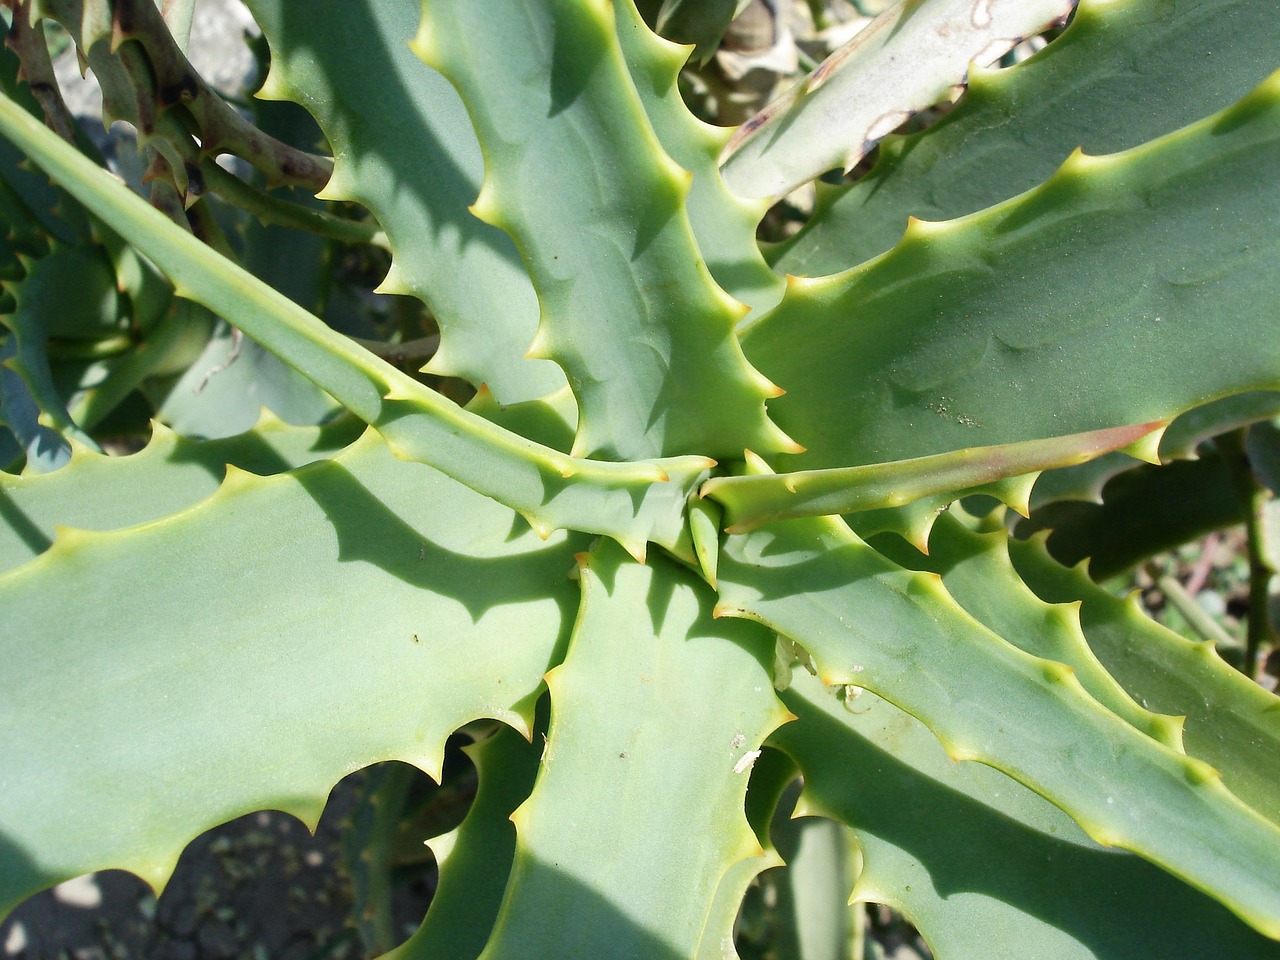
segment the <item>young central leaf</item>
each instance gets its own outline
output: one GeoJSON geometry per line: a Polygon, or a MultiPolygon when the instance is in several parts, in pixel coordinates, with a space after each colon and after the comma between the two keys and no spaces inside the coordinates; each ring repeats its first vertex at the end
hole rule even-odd
{"type": "Polygon", "coordinates": [[[582,409],[574,454],[627,459],[688,453],[738,458],[745,448],[779,452],[791,444],[764,415],[764,399],[778,391],[747,364],[732,331],[745,309],[714,284],[697,248],[684,208],[690,177],[661,150],[621,57],[610,6],[600,0],[428,0],[415,50],[456,85],[475,125],[485,159],[485,182],[472,212],[511,233],[529,270],[541,304],[541,320],[530,354],[555,359],[565,370],[582,409]]]}

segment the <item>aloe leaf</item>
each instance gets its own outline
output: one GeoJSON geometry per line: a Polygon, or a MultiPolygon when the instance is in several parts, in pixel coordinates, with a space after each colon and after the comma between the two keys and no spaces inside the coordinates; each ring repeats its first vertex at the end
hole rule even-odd
{"type": "Polygon", "coordinates": [[[580,558],[583,600],[566,659],[546,677],[551,696],[551,726],[536,785],[528,800],[513,814],[518,840],[508,891],[484,958],[544,956],[690,958],[703,938],[730,937],[731,931],[705,929],[721,879],[738,863],[762,854],[742,811],[750,767],[766,734],[786,719],[771,684],[772,637],[753,625],[747,630],[711,619],[713,595],[699,579],[659,557],[642,567],[606,541],[596,552],[580,558]]]}
{"type": "Polygon", "coordinates": [[[763,872],[784,865],[771,837],[772,820],[787,789],[796,777],[796,766],[783,754],[766,746],[752,764],[745,807],[746,818],[760,845],[757,855],[734,863],[720,880],[694,960],[740,960],[736,947],[740,934],[739,921],[747,910],[744,901],[757,887],[757,879],[763,872]]]}
{"type": "MultiPolygon", "coordinates": [[[[137,326],[136,339],[126,352],[104,358],[83,373],[68,401],[68,410],[74,420],[90,431],[119,407],[135,390],[165,399],[161,384],[174,382],[176,374],[198,358],[207,347],[209,336],[214,327],[214,318],[200,306],[184,301],[165,305],[162,317],[155,323],[143,311],[146,307],[135,302],[129,312],[131,329],[137,326]]],[[[324,395],[308,383],[308,387],[319,396],[324,395]]]]}
{"type": "Polygon", "coordinates": [[[515,246],[506,234],[471,215],[468,208],[479,192],[484,165],[471,123],[453,86],[414,55],[407,45],[416,32],[422,4],[417,0],[340,3],[322,16],[280,0],[250,0],[248,5],[272,47],[272,68],[259,96],[297,101],[308,109],[322,127],[336,158],[334,174],[323,196],[355,200],[367,206],[382,225],[396,254],[383,291],[415,295],[428,306],[441,328],[441,347],[426,369],[486,384],[500,401],[510,403],[550,394],[565,382],[561,373],[551,362],[524,358],[537,326],[538,303],[515,246]]]}
{"type": "Polygon", "coordinates": [[[7,444],[0,448],[0,454],[4,454],[4,459],[0,459],[0,466],[8,466],[10,460],[24,457],[33,471],[46,472],[56,470],[69,460],[71,453],[70,443],[56,430],[40,422],[40,408],[26,381],[8,365],[17,354],[17,344],[11,334],[0,339],[0,422],[11,432],[16,448],[11,451],[7,444]]]}
{"type": "Polygon", "coordinates": [[[234,317],[239,328],[308,377],[364,421],[374,423],[401,457],[423,461],[522,513],[542,534],[566,525],[615,537],[635,556],[644,557],[646,542],[651,540],[691,558],[683,516],[686,498],[711,464],[706,458],[692,456],[641,463],[617,463],[576,459],[522,438],[466,411],[362,349],[183,230],[50,133],[7,98],[0,98],[0,132],[21,143],[31,157],[90,209],[132,243],[172,279],[178,295],[202,304],[220,315],[234,317]]]}
{"type": "Polygon", "coordinates": [[[752,308],[744,321],[776,305],[783,295],[785,281],[768,267],[756,241],[756,229],[767,208],[765,203],[742,200],[729,190],[719,171],[718,158],[731,133],[696,119],[685,104],[677,86],[678,74],[687,57],[688,49],[664,41],[649,31],[630,2],[613,4],[619,41],[637,92],[661,145],[674,161],[693,175],[686,202],[690,223],[712,278],[731,296],[752,308]]]}
{"type": "Polygon", "coordinates": [[[314,826],[329,788],[345,774],[376,761],[399,758],[438,777],[444,741],[450,731],[477,717],[494,717],[528,732],[545,670],[558,659],[575,598],[569,574],[575,542],[561,534],[545,544],[529,533],[512,535],[512,513],[426,467],[397,461],[373,433],[336,458],[270,478],[232,471],[214,496],[176,516],[109,534],[63,530],[48,552],[0,578],[4,660],[25,679],[0,696],[6,743],[2,765],[7,789],[0,796],[1,902],[8,905],[42,887],[93,870],[119,866],[161,886],[186,842],[207,828],[253,809],[282,808],[314,826]],[[76,698],[65,699],[67,678],[76,678],[76,698]],[[52,714],[41,706],[58,701],[65,708],[52,714]]]}
{"type": "Polygon", "coordinates": [[[43,423],[63,437],[96,449],[97,445],[72,419],[54,381],[48,349],[50,336],[91,339],[119,332],[115,278],[96,250],[86,247],[56,246],[47,256],[28,263],[24,279],[4,285],[15,301],[14,312],[1,320],[13,337],[13,354],[3,361],[6,367],[20,376],[41,413],[43,423]]]}
{"type": "Polygon", "coordinates": [[[462,823],[450,833],[427,840],[439,866],[439,881],[423,924],[403,945],[387,954],[384,960],[476,960],[490,936],[503,897],[516,848],[516,830],[510,819],[513,812],[529,795],[537,773],[544,743],[538,730],[532,744],[514,730],[503,726],[485,740],[464,749],[476,765],[479,783],[475,798],[462,823]]]}
{"type": "Polygon", "coordinates": [[[600,0],[560,0],[550,5],[521,0],[432,0],[424,5],[424,19],[414,49],[459,88],[485,153],[485,181],[472,211],[513,236],[538,292],[542,314],[531,355],[553,358],[564,368],[581,409],[574,452],[611,460],[699,454],[739,458],[746,447],[769,453],[794,446],[765,417],[764,400],[777,390],[747,364],[732,329],[745,310],[714,283],[701,257],[684,209],[690,178],[662,149],[636,92],[618,43],[611,5],[600,0]],[[551,77],[550,84],[528,82],[528,77],[551,77]]]}
{"type": "Polygon", "coordinates": [[[1223,456],[1208,451],[1195,461],[1177,461],[1161,467],[1147,466],[1121,473],[1104,484],[1101,504],[1073,501],[1047,504],[1014,528],[1023,539],[1042,529],[1049,529],[1048,550],[1060,562],[1071,566],[1087,558],[1091,575],[1101,580],[1123,573],[1153,556],[1242,521],[1246,510],[1223,456]]]}
{"type": "Polygon", "coordinates": [[[928,557],[919,554],[909,557],[911,568],[937,572],[950,595],[970,614],[994,632],[1034,656],[1067,664],[1090,696],[1139,731],[1175,749],[1181,750],[1181,718],[1155,714],[1139,706],[1104,668],[1089,647],[1080,625],[1078,604],[1048,604],[1035,595],[1018,576],[1009,557],[1008,536],[1002,530],[986,534],[973,533],[954,517],[943,515],[933,529],[928,557]]]}
{"type": "Polygon", "coordinates": [[[53,543],[58,526],[87,530],[114,530],[161,518],[199,502],[219,488],[229,464],[257,475],[276,474],[334,454],[359,437],[361,424],[348,418],[320,428],[291,426],[265,415],[252,431],[231,438],[203,441],[185,440],[157,423],[145,449],[125,457],[109,457],[79,446],[72,448],[69,469],[46,474],[0,475],[0,515],[7,521],[0,529],[0,571],[7,570],[39,555],[53,543]]]}
{"type": "Polygon", "coordinates": [[[352,899],[349,921],[369,955],[380,955],[393,948],[403,939],[396,927],[392,903],[393,873],[400,850],[399,838],[400,822],[406,813],[405,805],[419,772],[402,763],[383,763],[367,770],[358,782],[354,807],[346,817],[339,847],[340,862],[350,884],[352,899]]]}
{"type": "Polygon", "coordinates": [[[1026,37],[1037,34],[1072,10],[1075,0],[907,0],[881,14],[815,70],[745,124],[726,147],[722,168],[730,188],[744,197],[776,200],[829,169],[850,170],[876,143],[922,109],[937,103],[951,87],[966,80],[971,61],[986,67],[1026,37]]]}
{"type": "MultiPolygon", "coordinates": [[[[950,500],[995,482],[1092,459],[1102,454],[1134,445],[1164,425],[1158,422],[999,446],[975,448],[906,461],[782,474],[764,474],[710,478],[700,489],[700,496],[712,498],[725,507],[728,533],[743,533],[779,519],[830,515],[897,506],[947,493],[950,500]]],[[[933,504],[934,513],[943,504],[933,504]]]]}
{"type": "MultiPolygon", "coordinates": [[[[1182,459],[1196,459],[1199,444],[1217,435],[1280,414],[1280,393],[1272,391],[1255,391],[1222,398],[1185,412],[1173,420],[1159,438],[1159,459],[1164,462],[1182,459]]],[[[1132,458],[1117,454],[1107,454],[1082,464],[1046,471],[1038,477],[1031,494],[1030,505],[1033,512],[1061,501],[1083,501],[1101,504],[1104,486],[1120,473],[1142,469],[1132,458]]]]}
{"type": "Polygon", "coordinates": [[[954,759],[974,759],[999,769],[1061,807],[1098,842],[1134,851],[1216,898],[1259,931],[1280,939],[1280,888],[1274,866],[1280,862],[1280,829],[1225,790],[1215,770],[1143,735],[1090,697],[1067,664],[1030,655],[987,629],[962,610],[934,574],[904,571],[864,544],[837,519],[798,520],[727,538],[719,566],[720,616],[750,616],[805,646],[825,683],[866,687],[927,724],[954,759]]]}
{"type": "Polygon", "coordinates": [[[786,869],[771,878],[777,892],[777,920],[783,928],[776,954],[778,960],[861,960],[866,954],[859,948],[863,912],[860,905],[849,902],[849,893],[861,868],[862,856],[848,827],[832,819],[798,816],[795,812],[795,797],[791,797],[790,820],[775,827],[774,835],[786,859],[786,869]]]}
{"type": "Polygon", "coordinates": [[[193,333],[207,331],[203,348],[177,376],[147,378],[142,391],[152,402],[156,416],[182,435],[207,438],[231,436],[246,431],[256,422],[263,406],[288,422],[303,425],[320,424],[342,410],[335,400],[258,343],[240,337],[228,322],[209,316],[201,307],[192,306],[184,317],[186,328],[193,333]]]}
{"type": "Polygon", "coordinates": [[[1280,352],[1270,305],[1280,293],[1279,241],[1269,223],[1280,214],[1280,75],[1225,112],[1156,142],[1109,158],[1075,154],[1046,184],[1021,197],[961,220],[932,224],[914,221],[895,250],[847,273],[820,280],[794,280],[782,305],[744,331],[743,344],[754,364],[789,392],[769,406],[778,424],[808,448],[795,467],[820,468],[891,460],[1164,419],[1220,396],[1279,386],[1280,352]]]}
{"type": "Polygon", "coordinates": [[[1183,740],[1187,752],[1220,770],[1227,787],[1272,820],[1280,824],[1280,800],[1274,789],[1275,778],[1280,775],[1280,700],[1222,660],[1211,643],[1191,641],[1154,622],[1142,613],[1135,595],[1121,600],[1099,586],[1080,568],[1065,568],[1046,554],[1041,538],[1029,541],[1010,540],[1009,551],[1017,572],[1039,596],[1052,603],[1080,603],[1080,623],[1092,650],[1107,670],[1137,701],[1152,711],[1185,716],[1183,740]]]}
{"type": "Polygon", "coordinates": [[[1103,848],[1089,840],[1069,818],[1045,800],[984,765],[954,763],[923,724],[867,691],[848,708],[816,679],[803,675],[782,697],[799,720],[780,729],[771,740],[797,759],[806,783],[796,814],[827,816],[854,828],[863,863],[852,893],[855,901],[886,903],[904,912],[925,936],[936,957],[1034,957],[1038,960],[1130,960],[1137,956],[1197,960],[1209,956],[1247,960],[1280,956],[1280,947],[1241,924],[1225,909],[1142,859],[1103,848]]]}
{"type": "MultiPolygon", "coordinates": [[[[703,64],[712,56],[733,19],[749,4],[751,0],[637,0],[635,5],[658,34],[678,44],[693,46],[692,57],[703,64]]],[[[681,60],[688,58],[686,53],[681,60]]]]}
{"type": "Polygon", "coordinates": [[[1269,8],[1248,0],[1082,0],[1065,32],[1029,61],[1001,70],[970,69],[968,89],[949,115],[923,136],[888,136],[881,144],[876,167],[856,184],[820,193],[818,207],[805,230],[770,255],[779,270],[792,274],[818,276],[838,272],[884,252],[898,241],[909,215],[928,220],[950,219],[972,213],[1041,184],[1078,146],[1092,155],[1122,151],[1168,133],[1233,104],[1274,70],[1280,48],[1280,23],[1269,8]]]}

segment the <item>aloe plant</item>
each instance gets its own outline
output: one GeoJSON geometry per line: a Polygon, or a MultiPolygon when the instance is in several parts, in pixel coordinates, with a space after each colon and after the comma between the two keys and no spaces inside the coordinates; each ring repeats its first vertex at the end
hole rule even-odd
{"type": "MultiPolygon", "coordinates": [[[[190,839],[249,810],[281,809],[314,826],[336,781],[377,761],[402,760],[440,779],[448,737],[462,730],[480,785],[462,823],[436,837],[405,819],[439,861],[439,887],[419,930],[403,945],[372,922],[368,942],[398,958],[844,956],[858,949],[845,901],[889,904],[910,918],[939,958],[1280,957],[1280,702],[1250,678],[1268,641],[1266,520],[1280,373],[1274,306],[1280,291],[1280,19],[1250,0],[910,0],[888,11],[736,133],[694,120],[677,88],[690,51],[651,32],[669,27],[706,56],[741,3],[690,2],[570,0],[362,0],[324,6],[249,0],[271,62],[254,108],[238,113],[186,60],[190,2],[17,0],[0,104],[5,451],[16,469],[0,476],[4,692],[0,806],[0,899],[6,911],[36,891],[94,869],[127,868],[160,890],[190,839]],[[1122,571],[1167,545],[1242,520],[1253,535],[1254,605],[1242,672],[1093,581],[1079,557],[1122,571]],[[136,127],[148,199],[107,173],[62,106],[44,40],[43,22],[59,22],[103,87],[106,118],[136,127]],[[868,172],[826,188],[799,234],[762,249],[756,227],[771,202],[834,168],[850,170],[877,148],[868,172]],[[370,310],[351,276],[388,262],[389,316],[370,310]],[[960,83],[968,89],[944,119],[921,134],[892,132],[960,83]],[[1101,494],[1142,531],[1118,544],[1085,508],[1101,494]],[[1042,53],[1006,70],[990,66],[1025,36],[1058,31],[1042,53]],[[147,415],[156,418],[142,450],[117,455],[147,415]],[[1172,517],[1150,510],[1157,488],[1189,507],[1172,517]]],[[[384,866],[407,790],[393,781],[352,838],[384,866]]]]}

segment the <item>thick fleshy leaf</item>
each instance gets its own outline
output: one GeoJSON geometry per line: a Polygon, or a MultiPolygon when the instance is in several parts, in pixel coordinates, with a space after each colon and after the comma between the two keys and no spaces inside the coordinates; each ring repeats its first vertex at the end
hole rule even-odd
{"type": "Polygon", "coordinates": [[[752,763],[745,809],[747,820],[759,841],[762,852],[734,864],[722,878],[709,912],[695,960],[740,960],[736,949],[740,928],[738,921],[749,909],[744,901],[759,888],[755,880],[766,870],[783,864],[771,838],[775,816],[785,792],[796,777],[796,766],[781,752],[764,747],[752,763]]]}
{"type": "MultiPolygon", "coordinates": [[[[906,461],[782,474],[757,474],[709,479],[700,489],[700,495],[714,499],[725,507],[728,533],[746,532],[779,519],[832,515],[870,509],[896,507],[941,494],[949,495],[941,504],[932,504],[935,512],[948,502],[998,481],[1090,460],[1104,453],[1135,445],[1164,425],[1151,423],[1007,445],[969,449],[906,461]]],[[[1016,504],[1026,513],[1025,502],[1016,504]]],[[[1149,445],[1154,449],[1158,433],[1149,445]]]]}
{"type": "Polygon", "coordinates": [[[1010,540],[1008,549],[1017,572],[1038,595],[1053,603],[1080,603],[1080,623],[1093,652],[1116,680],[1146,709],[1184,716],[1183,742],[1188,753],[1206,761],[1222,772],[1226,786],[1272,820],[1280,824],[1280,798],[1273,786],[1280,775],[1280,700],[1223,661],[1209,642],[1193,642],[1161,626],[1142,613],[1137,597],[1117,598],[1093,582],[1082,570],[1063,567],[1048,556],[1040,539],[1030,541],[1010,540]]]}
{"type": "Polygon", "coordinates": [[[1249,929],[1222,907],[1139,858],[1100,847],[1050,803],[996,771],[977,764],[955,764],[923,724],[867,691],[848,706],[817,680],[803,675],[782,697],[799,719],[776,733],[772,740],[796,759],[805,774],[805,791],[796,812],[833,818],[854,827],[863,865],[853,889],[854,900],[887,903],[905,912],[926,938],[936,956],[961,960],[1002,957],[1044,960],[1129,960],[1140,955],[1170,960],[1258,960],[1280,956],[1280,946],[1249,929]]]}
{"type": "Polygon", "coordinates": [[[32,471],[46,472],[55,470],[70,460],[71,450],[70,443],[56,430],[39,422],[40,407],[23,377],[7,365],[17,354],[17,340],[10,334],[0,338],[0,421],[10,434],[11,444],[0,445],[0,466],[8,467],[11,461],[21,461],[23,457],[32,471]]]}
{"type": "Polygon", "coordinates": [[[750,359],[789,393],[769,405],[776,422],[808,448],[795,467],[818,468],[878,462],[1164,419],[1223,395],[1280,386],[1280,343],[1271,307],[1280,295],[1280,238],[1270,225],[1280,214],[1280,75],[1225,112],[1161,140],[1120,155],[1093,158],[1077,153],[1043,186],[1014,200],[961,220],[933,224],[914,221],[895,250],[847,273],[820,280],[794,281],[780,306],[747,329],[742,340],[750,359]]]}
{"type": "MultiPolygon", "coordinates": [[[[1177,417],[1159,437],[1159,459],[1163,462],[1181,459],[1194,459],[1201,443],[1215,436],[1280,414],[1280,393],[1272,391],[1255,391],[1226,397],[1188,411],[1177,417]]],[[[1101,504],[1104,485],[1122,472],[1140,469],[1132,458],[1116,454],[1108,454],[1083,464],[1046,471],[1037,480],[1031,495],[1030,504],[1033,512],[1050,503],[1074,500],[1101,504]]]]}
{"type": "Polygon", "coordinates": [[[266,416],[252,431],[235,437],[209,441],[187,441],[157,424],[146,448],[127,457],[109,457],[76,446],[71,453],[73,468],[48,474],[0,475],[0,571],[10,569],[44,552],[55,540],[57,526],[104,532],[159,519],[197,503],[214,492],[223,480],[228,464],[261,476],[279,473],[334,454],[357,438],[363,425],[349,417],[323,428],[293,427],[266,416]]]}
{"type": "Polygon", "coordinates": [[[701,257],[684,207],[691,177],[664,152],[634,86],[617,39],[612,5],[602,0],[432,0],[424,5],[424,19],[414,49],[460,89],[485,155],[485,181],[473,212],[512,235],[528,267],[543,310],[532,354],[554,359],[564,368],[581,409],[574,452],[606,459],[693,455],[738,458],[746,447],[770,453],[794,446],[765,416],[764,399],[777,390],[748,365],[732,330],[746,309],[716,286],[701,257]]]}
{"type": "Polygon", "coordinates": [[[690,222],[705,263],[715,281],[731,296],[752,308],[744,320],[776,305],[783,295],[785,281],[768,267],[756,241],[756,228],[767,207],[764,203],[742,200],[729,190],[720,173],[717,159],[730,133],[700,121],[687,109],[676,82],[688,53],[686,48],[663,42],[643,25],[631,3],[614,3],[619,42],[643,106],[661,144],[672,159],[692,175],[686,203],[690,222]]]}
{"type": "Polygon", "coordinates": [[[539,735],[532,744],[510,728],[501,728],[490,737],[469,748],[464,748],[476,765],[479,782],[476,796],[463,822],[452,832],[428,840],[439,866],[439,881],[426,917],[419,929],[402,946],[386,955],[385,960],[476,960],[489,938],[502,901],[516,847],[516,831],[510,816],[531,792],[544,745],[539,735]]]}
{"type": "Polygon", "coordinates": [[[919,111],[940,101],[951,87],[966,80],[971,63],[987,66],[1027,37],[1035,35],[1072,10],[1076,0],[908,0],[887,10],[786,93],[742,126],[727,146],[723,166],[729,187],[744,197],[775,200],[830,169],[849,170],[883,138],[919,111]]]}
{"type": "Polygon", "coordinates": [[[715,51],[729,25],[751,0],[636,0],[635,5],[658,34],[678,44],[694,46],[693,57],[704,63],[715,51]]]}
{"type": "Polygon", "coordinates": [[[0,97],[0,131],[18,142],[70,192],[150,258],[174,283],[178,294],[225,316],[234,316],[238,327],[328,392],[361,419],[376,424],[400,457],[423,461],[523,514],[543,534],[572,522],[575,528],[616,537],[636,557],[643,557],[649,539],[691,558],[683,517],[684,501],[710,465],[706,458],[692,456],[648,462],[620,463],[576,459],[532,442],[460,408],[432,390],[365,351],[273,289],[205,246],[45,129],[7,98],[0,97]]]}
{"type": "MultiPolygon", "coordinates": [[[[13,337],[13,355],[3,361],[6,368],[18,374],[41,412],[43,425],[52,428],[61,436],[94,448],[97,444],[74,423],[57,388],[48,351],[50,336],[89,340],[120,333],[115,278],[100,251],[86,247],[55,246],[48,256],[28,264],[25,278],[5,285],[16,303],[12,314],[0,320],[13,337]]],[[[43,462],[37,456],[32,465],[43,462]]]]}
{"type": "MultiPolygon", "coordinates": [[[[861,905],[848,899],[864,859],[848,826],[828,818],[798,816],[794,810],[800,787],[796,783],[794,795],[784,796],[772,831],[787,866],[766,876],[762,882],[769,884],[777,901],[773,918],[779,927],[773,955],[779,960],[860,960],[866,955],[857,949],[864,917],[861,905]]],[[[797,770],[793,760],[784,754],[792,769],[797,770]]]]}
{"type": "Polygon", "coordinates": [[[421,13],[421,0],[356,0],[335,5],[323,15],[281,0],[250,0],[248,4],[271,46],[273,63],[261,96],[294,100],[307,107],[322,127],[336,158],[334,175],[323,193],[328,199],[355,199],[369,208],[382,225],[396,255],[383,291],[412,294],[427,304],[441,328],[441,348],[427,367],[431,372],[486,384],[500,401],[508,403],[544,396],[563,384],[563,375],[551,362],[524,358],[537,328],[538,303],[514,244],[506,234],[474,217],[468,209],[479,193],[484,165],[472,126],[454,88],[408,49],[421,13]]]}
{"type": "Polygon", "coordinates": [[[971,69],[967,91],[950,114],[924,136],[890,136],[882,142],[876,167],[856,184],[820,194],[818,207],[805,230],[773,251],[771,258],[781,272],[812,276],[832,274],[885,252],[898,241],[910,215],[925,220],[949,219],[973,213],[1041,184],[1077,147],[1093,155],[1127,150],[1230,106],[1274,70],[1280,57],[1280,22],[1266,5],[1249,0],[1081,0],[1066,31],[1032,59],[1003,70],[971,69]]]}
{"type": "Polygon", "coordinates": [[[1047,504],[1014,528],[1019,537],[1025,538],[1040,530],[1049,531],[1048,550],[1058,561],[1070,566],[1089,559],[1090,574],[1100,580],[1124,573],[1153,556],[1243,521],[1246,507],[1222,455],[1208,451],[1195,461],[1177,461],[1161,467],[1147,466],[1119,473],[1103,485],[1100,503],[1068,501],[1047,504]]]}
{"type": "Polygon", "coordinates": [[[233,436],[252,427],[264,406],[289,423],[312,426],[332,417],[341,410],[333,398],[254,341],[243,338],[228,324],[210,316],[200,307],[189,304],[185,319],[190,328],[210,330],[209,338],[197,357],[177,376],[152,380],[143,386],[144,393],[153,401],[156,417],[184,436],[211,438],[233,436]]]}
{"type": "Polygon", "coordinates": [[[1080,625],[1078,607],[1074,604],[1050,605],[1037,596],[1022,582],[1009,560],[1008,537],[1002,530],[983,535],[972,532],[953,516],[944,515],[933,528],[927,556],[904,549],[892,555],[906,566],[938,573],[949,594],[970,614],[994,632],[1032,655],[1068,665],[1090,696],[1138,730],[1178,750],[1182,749],[1180,716],[1157,715],[1139,706],[1103,667],[1089,647],[1080,625]]]}
{"type": "Polygon", "coordinates": [[[106,534],[64,530],[41,557],[0,577],[4,662],[24,680],[0,694],[5,743],[0,769],[0,900],[7,906],[42,887],[88,871],[119,866],[162,885],[186,842],[204,830],[250,810],[284,809],[315,825],[329,788],[344,775],[378,760],[402,759],[438,776],[445,736],[470,719],[493,716],[528,732],[544,671],[557,660],[576,596],[569,574],[574,543],[562,535],[544,544],[528,532],[512,534],[514,514],[426,467],[397,461],[373,433],[338,457],[271,478],[233,472],[212,498],[170,518],[106,534]]]}
{"type": "Polygon", "coordinates": [[[955,759],[977,760],[1000,770],[1056,803],[1099,842],[1137,852],[1216,898],[1260,931],[1280,939],[1280,829],[1224,789],[1215,770],[1143,735],[1089,696],[1068,665],[1026,653],[975,621],[949,596],[937,575],[903,570],[867,546],[837,519],[795,520],[728,538],[719,564],[720,614],[755,618],[805,646],[824,682],[868,688],[924,722],[955,759]]]}
{"type": "Polygon", "coordinates": [[[771,679],[772,637],[753,625],[747,630],[711,619],[714,596],[696,577],[657,557],[647,567],[632,562],[607,541],[599,550],[581,558],[582,605],[565,661],[547,676],[553,715],[538,780],[530,797],[515,813],[517,847],[507,896],[484,956],[493,960],[535,956],[689,958],[704,938],[716,943],[732,931],[705,929],[721,880],[739,863],[764,855],[742,812],[749,771],[765,736],[788,717],[774,695],[771,679]]]}

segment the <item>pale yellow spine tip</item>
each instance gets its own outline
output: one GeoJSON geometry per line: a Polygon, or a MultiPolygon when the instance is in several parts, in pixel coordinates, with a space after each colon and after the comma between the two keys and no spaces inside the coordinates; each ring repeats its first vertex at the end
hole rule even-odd
{"type": "Polygon", "coordinates": [[[485,222],[500,228],[504,228],[501,206],[491,179],[486,178],[479,194],[474,203],[468,208],[473,215],[485,222]]]}
{"type": "Polygon", "coordinates": [[[747,472],[749,475],[754,474],[771,474],[774,472],[765,460],[753,451],[747,448],[744,452],[744,460],[747,466],[747,472]]]}
{"type": "Polygon", "coordinates": [[[1155,421],[1150,425],[1151,430],[1130,445],[1122,448],[1122,452],[1138,460],[1158,466],[1162,464],[1160,453],[1160,445],[1171,420],[1155,421]]]}
{"type": "Polygon", "coordinates": [[[550,342],[550,337],[546,325],[540,322],[535,332],[534,337],[524,355],[525,359],[536,360],[549,360],[553,359],[550,342]]]}

